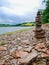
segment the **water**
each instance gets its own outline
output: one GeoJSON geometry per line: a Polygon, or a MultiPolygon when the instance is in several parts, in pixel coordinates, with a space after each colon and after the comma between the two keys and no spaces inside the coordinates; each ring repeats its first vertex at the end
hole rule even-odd
{"type": "Polygon", "coordinates": [[[0,34],[5,34],[3,33],[11,32],[24,29],[28,28],[32,28],[30,27],[0,27],[0,34]]]}

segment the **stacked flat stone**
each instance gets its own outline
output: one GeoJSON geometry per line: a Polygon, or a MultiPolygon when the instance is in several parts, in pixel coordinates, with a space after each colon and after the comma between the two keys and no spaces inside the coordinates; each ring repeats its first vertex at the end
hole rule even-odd
{"type": "Polygon", "coordinates": [[[35,37],[40,39],[41,38],[45,38],[45,30],[43,30],[41,26],[42,26],[41,21],[41,15],[39,10],[37,13],[36,19],[35,23],[36,21],[36,28],[35,33],[35,37]]]}

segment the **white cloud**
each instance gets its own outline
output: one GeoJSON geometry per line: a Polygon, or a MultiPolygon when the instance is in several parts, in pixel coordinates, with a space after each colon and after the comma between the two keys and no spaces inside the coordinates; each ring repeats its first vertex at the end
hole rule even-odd
{"type": "Polygon", "coordinates": [[[41,0],[7,0],[7,1],[9,4],[9,8],[5,7],[2,7],[2,11],[3,11],[7,14],[22,15],[25,15],[29,13],[29,12],[33,12],[39,8],[41,4],[41,0]]]}
{"type": "Polygon", "coordinates": [[[36,14],[37,10],[43,8],[44,6],[42,4],[42,0],[1,0],[5,2],[3,3],[0,2],[3,6],[0,6],[0,17],[3,19],[0,19],[0,24],[1,22],[8,23],[12,23],[17,21],[18,22],[32,21],[34,21],[36,14]],[[3,17],[2,18],[2,16],[3,16],[3,17]],[[15,16],[15,17],[14,18],[14,16],[15,16]],[[17,19],[17,17],[18,17],[18,18],[17,19]]]}
{"type": "Polygon", "coordinates": [[[36,11],[34,10],[38,8],[41,6],[41,1],[39,0],[8,0],[9,2],[12,6],[11,7],[14,11],[15,13],[19,15],[19,14],[22,15],[23,15],[32,11],[36,11]]]}

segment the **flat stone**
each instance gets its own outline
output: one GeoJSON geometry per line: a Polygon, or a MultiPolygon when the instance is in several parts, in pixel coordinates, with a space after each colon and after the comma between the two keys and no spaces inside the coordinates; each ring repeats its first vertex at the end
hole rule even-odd
{"type": "Polygon", "coordinates": [[[19,51],[16,51],[16,56],[17,58],[21,58],[21,53],[23,52],[19,51]]]}
{"type": "Polygon", "coordinates": [[[22,43],[27,45],[31,44],[29,42],[29,40],[23,40],[22,43]]]}
{"type": "Polygon", "coordinates": [[[7,51],[7,48],[2,46],[0,46],[0,51],[7,51]]]}
{"type": "Polygon", "coordinates": [[[41,49],[40,51],[45,52],[43,53],[49,54],[49,50],[48,52],[47,48],[43,48],[45,49],[41,49]]]}
{"type": "Polygon", "coordinates": [[[49,54],[43,53],[42,53],[39,58],[49,58],[49,54]]]}
{"type": "Polygon", "coordinates": [[[17,51],[16,52],[16,57],[19,58],[23,58],[27,56],[28,54],[29,53],[19,50],[17,51]]]}
{"type": "Polygon", "coordinates": [[[0,60],[0,65],[4,65],[5,63],[5,61],[4,60],[0,60]]]}
{"type": "Polygon", "coordinates": [[[14,48],[10,50],[10,55],[14,57],[15,57],[15,54],[16,48],[14,48]]]}
{"type": "Polygon", "coordinates": [[[21,50],[22,48],[22,46],[18,46],[18,50],[21,50]]]}
{"type": "Polygon", "coordinates": [[[24,48],[24,51],[27,52],[31,52],[32,51],[32,47],[30,45],[28,48],[24,48]]]}
{"type": "Polygon", "coordinates": [[[42,50],[41,49],[46,47],[46,44],[44,43],[40,43],[36,45],[35,44],[35,49],[38,51],[42,50]]]}
{"type": "Polygon", "coordinates": [[[11,41],[11,44],[16,44],[16,42],[15,41],[11,41]]]}
{"type": "Polygon", "coordinates": [[[30,53],[29,53],[27,57],[24,58],[19,60],[19,63],[22,64],[27,64],[32,60],[34,60],[37,56],[38,54],[34,52],[30,53]]]}
{"type": "Polygon", "coordinates": [[[24,48],[28,48],[28,46],[24,46],[24,48]]]}

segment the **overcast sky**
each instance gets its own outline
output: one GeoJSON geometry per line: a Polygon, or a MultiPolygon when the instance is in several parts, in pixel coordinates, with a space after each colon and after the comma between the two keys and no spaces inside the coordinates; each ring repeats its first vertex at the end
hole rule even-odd
{"type": "Polygon", "coordinates": [[[43,9],[44,7],[44,5],[42,5],[42,1],[44,0],[0,0],[0,23],[7,23],[5,24],[9,23],[12,24],[25,22],[34,21],[36,13],[38,10],[39,9],[43,9]]]}

